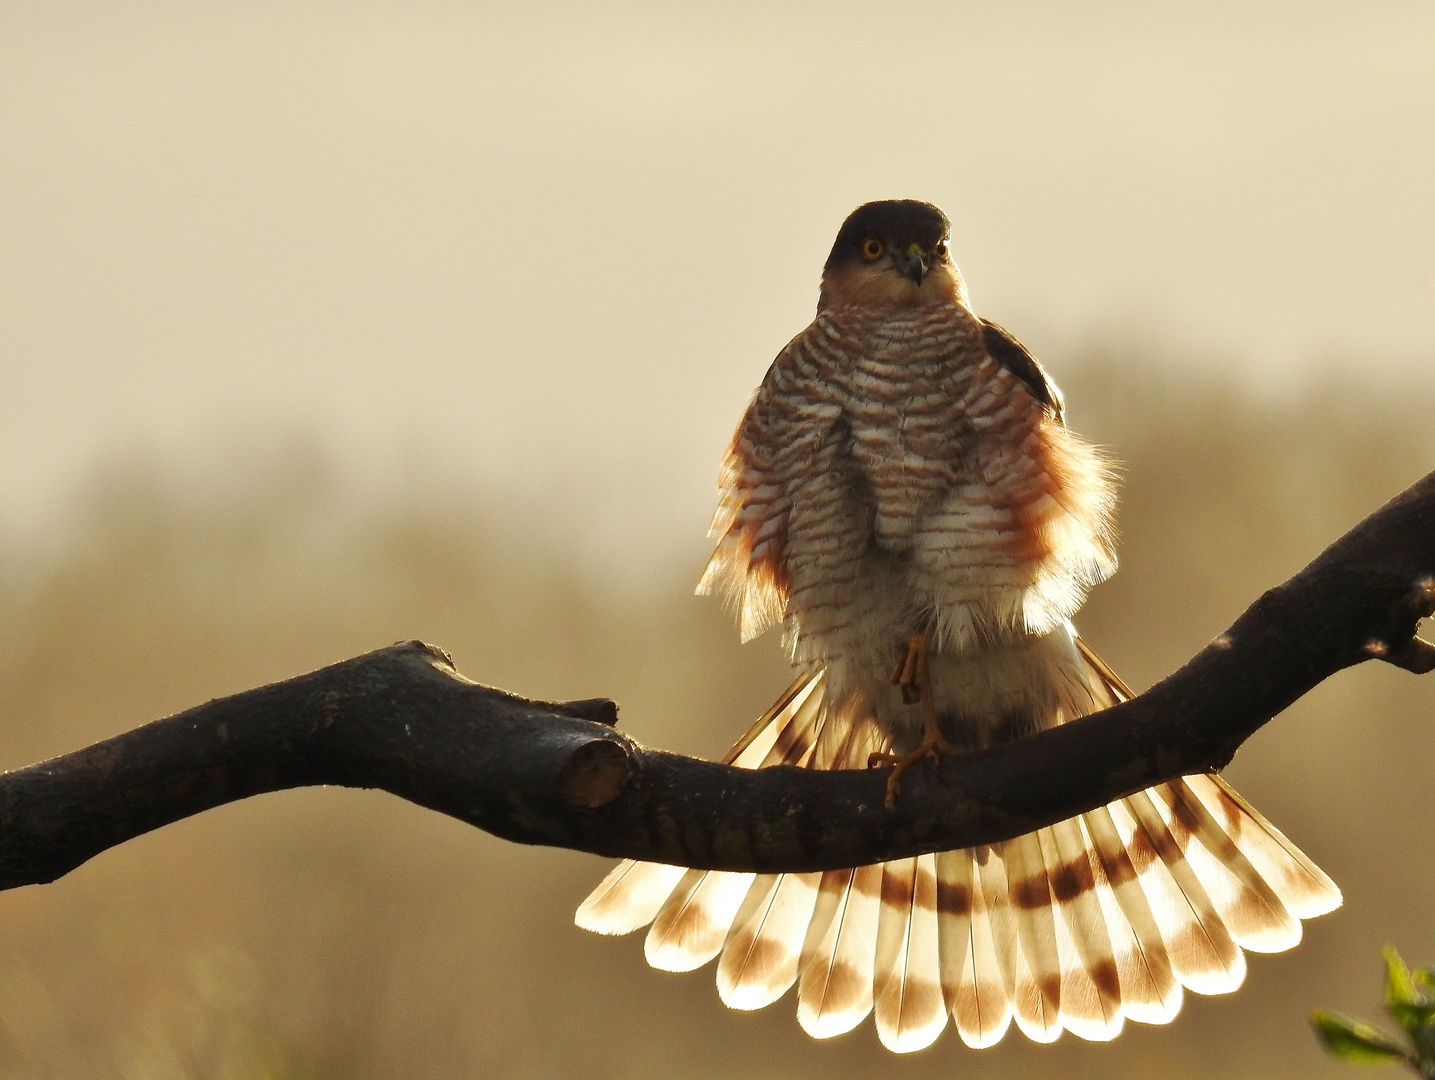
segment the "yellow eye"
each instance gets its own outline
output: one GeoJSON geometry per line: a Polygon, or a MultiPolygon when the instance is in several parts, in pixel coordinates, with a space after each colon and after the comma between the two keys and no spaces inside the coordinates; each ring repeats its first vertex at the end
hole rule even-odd
{"type": "Polygon", "coordinates": [[[948,254],[948,246],[946,241],[942,241],[937,246],[934,251],[935,256],[940,259],[945,259],[948,254]]]}
{"type": "Polygon", "coordinates": [[[874,238],[870,238],[865,240],[862,246],[862,255],[866,260],[871,261],[878,259],[882,256],[885,250],[885,246],[881,240],[874,238]]]}

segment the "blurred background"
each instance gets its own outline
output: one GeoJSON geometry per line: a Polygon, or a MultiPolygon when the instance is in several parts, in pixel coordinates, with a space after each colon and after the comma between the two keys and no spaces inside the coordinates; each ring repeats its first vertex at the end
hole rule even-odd
{"type": "MultiPolygon", "coordinates": [[[[181,3],[5,0],[0,18],[0,767],[19,767],[199,702],[413,636],[444,645],[468,676],[534,697],[616,697],[626,730],[664,748],[715,756],[787,682],[775,640],[742,647],[715,601],[694,599],[719,452],[772,355],[811,318],[818,270],[841,218],[862,200],[915,196],[947,208],[976,308],[1023,337],[1066,388],[1072,424],[1124,462],[1122,573],[1095,593],[1080,623],[1088,638],[1138,688],[1164,675],[1347,527],[1435,465],[1435,9],[1424,3],[1325,4],[713,4],[181,3]]],[[[516,847],[384,795],[335,789],[278,793],[208,813],[108,852],[55,884],[0,895],[0,1076],[17,1078],[844,1077],[851,1076],[1336,1077],[1304,1021],[1313,1006],[1376,1012],[1381,943],[1435,960],[1426,795],[1435,779],[1435,683],[1376,666],[1332,678],[1248,744],[1226,775],[1342,883],[1348,901],[1291,954],[1255,958],[1241,993],[1188,1003],[1169,1028],[1130,1027],[1115,1043],[964,1049],[952,1033],[909,1059],[881,1051],[870,1025],[826,1044],[801,1034],[788,999],[757,1015],[725,1011],[706,972],[678,977],[645,968],[639,939],[604,940],[574,930],[570,912],[607,866],[586,855],[516,847]]]]}

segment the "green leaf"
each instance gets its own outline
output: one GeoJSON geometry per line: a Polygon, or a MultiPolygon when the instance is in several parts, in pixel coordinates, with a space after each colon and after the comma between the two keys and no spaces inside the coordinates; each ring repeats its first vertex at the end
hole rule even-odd
{"type": "Polygon", "coordinates": [[[1387,944],[1381,952],[1386,964],[1385,1001],[1387,1006],[1414,1005],[1421,1003],[1423,996],[1415,985],[1410,971],[1394,947],[1387,944]]]}
{"type": "Polygon", "coordinates": [[[1319,1009],[1311,1015],[1311,1022],[1320,1040],[1331,1053],[1348,1061],[1360,1062],[1410,1061],[1410,1056],[1405,1047],[1384,1032],[1365,1022],[1341,1014],[1319,1009]]]}
{"type": "Polygon", "coordinates": [[[1393,946],[1386,946],[1382,952],[1386,963],[1385,1003],[1390,1016],[1413,1034],[1435,1016],[1435,994],[1430,992],[1430,970],[1424,967],[1413,975],[1393,946]]]}

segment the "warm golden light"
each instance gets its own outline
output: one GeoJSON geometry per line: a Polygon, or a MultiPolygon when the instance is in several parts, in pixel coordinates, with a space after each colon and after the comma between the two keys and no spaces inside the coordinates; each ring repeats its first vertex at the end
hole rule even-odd
{"type": "MultiPolygon", "coordinates": [[[[1123,462],[1121,569],[1083,609],[1083,634],[1139,688],[1172,670],[1354,521],[1435,464],[1428,405],[1435,380],[1435,139],[1435,7],[1413,4],[1269,6],[793,5],[179,5],[147,0],[105,7],[55,0],[0,8],[0,767],[21,766],[195,703],[410,636],[447,646],[466,674],[538,698],[615,697],[624,728],[651,745],[717,755],[789,681],[776,641],[743,646],[717,601],[693,598],[722,446],[774,353],[810,320],[832,230],[862,200],[911,196],[943,205],[976,307],[1027,342],[1069,394],[1071,424],[1123,462]]],[[[1332,679],[1242,750],[1229,778],[1343,886],[1346,908],[1311,925],[1299,951],[1253,960],[1238,995],[1188,999],[1175,1025],[1128,1029],[1112,1044],[1005,1045],[978,1057],[953,1041],[894,1060],[866,1026],[832,1043],[808,1040],[786,1006],[753,1015],[725,1010],[709,980],[648,971],[635,942],[602,941],[571,927],[571,912],[602,868],[588,856],[511,846],[386,796],[324,789],[265,796],[200,816],[109,852],[54,885],[0,894],[0,1077],[818,1078],[869,1077],[1336,1077],[1303,1022],[1313,1006],[1372,1013],[1373,956],[1389,940],[1413,963],[1435,958],[1427,820],[1433,684],[1374,664],[1332,679]]]]}

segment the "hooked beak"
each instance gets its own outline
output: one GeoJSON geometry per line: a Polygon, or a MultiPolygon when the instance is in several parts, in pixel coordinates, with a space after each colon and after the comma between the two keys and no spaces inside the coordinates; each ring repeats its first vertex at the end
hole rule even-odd
{"type": "Polygon", "coordinates": [[[918,244],[913,243],[908,248],[903,259],[896,262],[896,269],[920,287],[928,266],[923,251],[918,244]]]}

